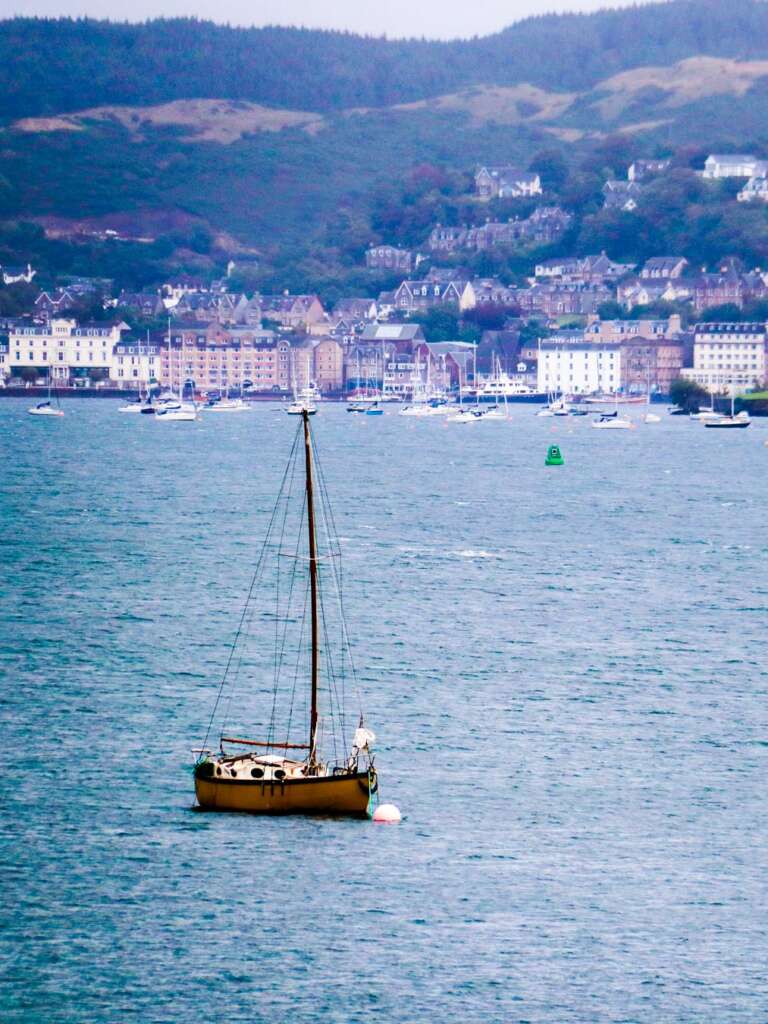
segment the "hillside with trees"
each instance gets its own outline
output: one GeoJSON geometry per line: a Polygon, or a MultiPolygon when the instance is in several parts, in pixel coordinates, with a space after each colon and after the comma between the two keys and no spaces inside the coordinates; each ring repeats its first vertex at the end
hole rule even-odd
{"type": "Polygon", "coordinates": [[[605,11],[590,15],[552,15],[528,18],[495,35],[464,41],[391,40],[356,36],[349,33],[273,27],[257,29],[232,28],[190,19],[157,20],[133,25],[86,20],[14,18],[0,23],[0,118],[9,119],[73,111],[103,104],[149,105],[182,98],[208,97],[255,101],[273,106],[329,112],[360,106],[383,107],[427,98],[481,83],[505,86],[524,82],[559,91],[584,91],[617,72],[648,65],[668,65],[700,53],[751,61],[768,55],[768,6],[755,0],[677,0],[673,2],[605,11]]]}
{"type": "Polygon", "coordinates": [[[531,204],[519,199],[480,205],[472,195],[472,172],[478,163],[511,163],[540,171],[547,201],[560,204],[575,215],[572,228],[553,250],[484,253],[461,259],[477,273],[525,274],[536,257],[605,249],[613,258],[637,260],[665,252],[681,253],[696,267],[735,253],[750,263],[768,264],[768,215],[763,204],[737,205],[731,184],[706,185],[693,173],[709,151],[745,150],[768,158],[768,3],[740,0],[726,6],[709,0],[677,1],[582,15],[532,17],[490,37],[460,42],[394,41],[338,33],[288,29],[235,29],[187,19],[128,25],[86,20],[11,19],[0,23],[0,262],[35,262],[42,274],[99,272],[135,289],[175,269],[221,272],[229,257],[249,254],[246,284],[339,292],[391,286],[385,275],[373,279],[361,266],[366,246],[386,240],[422,250],[431,227],[526,215],[531,204]],[[624,177],[631,159],[671,155],[674,171],[649,189],[633,214],[602,210],[602,186],[608,177],[624,177]],[[91,229],[124,227],[132,241],[113,242],[91,229]]]}

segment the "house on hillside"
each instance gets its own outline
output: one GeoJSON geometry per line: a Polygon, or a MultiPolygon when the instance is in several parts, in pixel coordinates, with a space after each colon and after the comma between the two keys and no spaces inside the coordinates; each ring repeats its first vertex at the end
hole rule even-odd
{"type": "Polygon", "coordinates": [[[657,160],[636,160],[629,167],[627,171],[627,179],[631,182],[639,182],[648,180],[666,173],[671,168],[671,158],[657,160]]]}
{"type": "Polygon", "coordinates": [[[641,269],[639,276],[643,279],[673,279],[678,278],[684,273],[688,266],[688,261],[683,257],[654,257],[647,260],[641,269]]]}
{"type": "Polygon", "coordinates": [[[550,244],[559,240],[573,223],[573,215],[557,205],[551,206],[538,206],[526,220],[520,222],[521,239],[527,242],[539,244],[550,244]]]}
{"type": "Polygon", "coordinates": [[[461,227],[444,226],[438,223],[428,236],[427,245],[431,252],[450,253],[466,247],[468,232],[467,226],[461,227]]]}
{"type": "Polygon", "coordinates": [[[275,321],[285,328],[307,330],[311,325],[320,321],[325,317],[325,311],[317,295],[293,295],[286,292],[278,295],[258,295],[258,301],[261,317],[270,320],[275,321]]]}
{"type": "Polygon", "coordinates": [[[543,193],[540,176],[536,173],[522,171],[509,164],[500,166],[482,166],[475,172],[475,188],[477,197],[482,200],[487,200],[498,198],[530,197],[539,195],[543,193]]]}
{"type": "Polygon", "coordinates": [[[162,299],[157,293],[147,292],[133,293],[122,291],[116,302],[116,306],[144,318],[153,318],[165,313],[166,309],[162,299]]]}
{"type": "Polygon", "coordinates": [[[599,254],[580,257],[562,257],[543,261],[535,266],[534,270],[536,281],[557,280],[574,283],[591,283],[614,282],[634,269],[634,264],[621,264],[610,259],[604,251],[599,254]]]}
{"type": "Polygon", "coordinates": [[[57,288],[50,291],[42,290],[34,301],[34,313],[44,319],[48,319],[58,316],[64,312],[73,308],[77,305],[78,297],[67,288],[57,288]]]}
{"type": "Polygon", "coordinates": [[[649,338],[678,337],[682,332],[682,321],[680,315],[672,314],[669,318],[663,319],[658,318],[629,320],[603,320],[596,316],[590,318],[585,331],[585,336],[594,342],[617,341],[640,338],[649,338]]]}
{"type": "Polygon", "coordinates": [[[638,306],[645,306],[660,302],[684,302],[691,299],[694,289],[693,282],[684,279],[670,278],[633,278],[621,283],[617,288],[616,298],[619,303],[630,310],[638,306]]]}
{"type": "Polygon", "coordinates": [[[162,284],[160,289],[166,308],[172,308],[176,306],[183,296],[190,294],[204,293],[210,290],[201,278],[186,274],[181,274],[162,284]]]}
{"type": "Polygon", "coordinates": [[[603,209],[620,210],[624,212],[632,212],[637,208],[642,192],[642,185],[636,181],[624,181],[616,179],[611,179],[605,182],[602,190],[604,198],[603,209]]]}
{"type": "Polygon", "coordinates": [[[539,313],[554,318],[569,315],[584,316],[595,313],[600,305],[614,298],[614,292],[604,283],[594,283],[556,281],[549,283],[537,283],[526,289],[516,289],[513,293],[513,302],[525,313],[539,313]]]}
{"type": "Polygon", "coordinates": [[[693,284],[692,296],[695,312],[700,312],[708,308],[723,305],[735,305],[741,308],[744,302],[744,287],[741,276],[737,272],[730,271],[725,273],[704,273],[695,278],[693,284]]]}
{"type": "Polygon", "coordinates": [[[225,324],[242,323],[248,305],[248,301],[245,295],[225,292],[210,292],[200,293],[190,292],[181,297],[171,311],[174,317],[181,319],[203,323],[215,323],[225,324]]]}
{"type": "Polygon", "coordinates": [[[366,252],[365,256],[366,268],[373,270],[395,270],[409,273],[414,267],[414,253],[410,250],[390,245],[379,245],[370,247],[366,252]]]}
{"type": "Polygon", "coordinates": [[[418,280],[404,280],[394,292],[394,302],[396,310],[406,313],[424,312],[442,306],[460,306],[463,294],[467,285],[467,280],[451,279],[447,281],[424,279],[418,280]]]}
{"type": "Polygon", "coordinates": [[[333,308],[330,319],[343,319],[350,322],[363,324],[376,320],[378,310],[376,299],[365,297],[346,297],[339,300],[333,308]]]}
{"type": "Polygon", "coordinates": [[[487,305],[510,306],[514,305],[515,290],[500,283],[499,278],[482,278],[469,281],[462,294],[460,305],[462,311],[474,308],[479,305],[487,305]]]}
{"type": "Polygon", "coordinates": [[[712,154],[705,161],[704,169],[701,173],[702,178],[707,179],[740,178],[751,178],[757,176],[766,176],[768,166],[765,161],[761,161],[750,154],[712,154]]]}
{"type": "Polygon", "coordinates": [[[739,202],[749,202],[754,200],[758,200],[764,202],[768,202],[768,176],[752,176],[739,192],[736,197],[739,202]]]}

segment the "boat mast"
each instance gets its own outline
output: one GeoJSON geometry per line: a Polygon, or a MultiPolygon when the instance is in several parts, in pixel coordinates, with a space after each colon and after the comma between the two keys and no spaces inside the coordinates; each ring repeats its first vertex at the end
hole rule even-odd
{"type": "Polygon", "coordinates": [[[311,697],[309,751],[309,766],[315,766],[317,762],[318,696],[318,677],[319,661],[318,638],[318,583],[315,522],[313,498],[312,463],[312,453],[308,411],[306,403],[302,409],[305,451],[306,491],[309,544],[309,565],[311,608],[311,697]]]}

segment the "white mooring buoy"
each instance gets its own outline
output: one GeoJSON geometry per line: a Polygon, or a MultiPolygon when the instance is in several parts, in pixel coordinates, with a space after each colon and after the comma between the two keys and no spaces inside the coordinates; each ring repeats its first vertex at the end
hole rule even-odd
{"type": "Polygon", "coordinates": [[[380,823],[397,823],[401,821],[401,814],[398,808],[392,804],[382,804],[376,808],[373,814],[373,821],[380,823]]]}

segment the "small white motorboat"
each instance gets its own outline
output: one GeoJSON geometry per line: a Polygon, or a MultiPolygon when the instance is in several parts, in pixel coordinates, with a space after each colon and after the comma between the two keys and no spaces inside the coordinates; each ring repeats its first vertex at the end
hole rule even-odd
{"type": "Polygon", "coordinates": [[[657,423],[661,422],[661,417],[654,413],[647,413],[644,417],[644,423],[657,423]]]}

